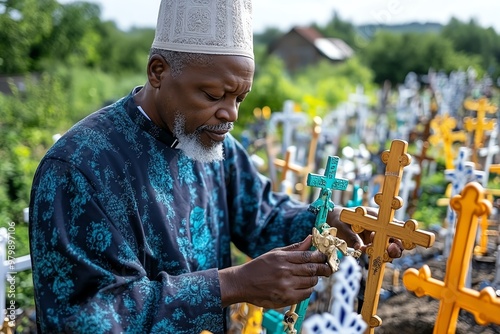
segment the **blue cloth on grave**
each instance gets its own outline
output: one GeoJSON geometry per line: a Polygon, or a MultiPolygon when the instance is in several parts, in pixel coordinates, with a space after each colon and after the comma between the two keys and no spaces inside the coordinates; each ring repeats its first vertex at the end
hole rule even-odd
{"type": "Polygon", "coordinates": [[[132,94],[92,114],[72,127],[48,152],[41,162],[34,179],[30,207],[30,239],[37,320],[40,333],[199,333],[205,329],[217,334],[224,331],[226,312],[221,307],[221,296],[217,269],[229,267],[231,263],[230,241],[250,257],[255,257],[274,248],[300,241],[311,232],[315,216],[307,211],[307,205],[294,201],[285,195],[272,192],[270,181],[258,173],[242,146],[229,134],[224,142],[225,159],[221,162],[205,164],[189,160],[181,150],[170,147],[172,136],[149,121],[137,108],[132,94]]]}

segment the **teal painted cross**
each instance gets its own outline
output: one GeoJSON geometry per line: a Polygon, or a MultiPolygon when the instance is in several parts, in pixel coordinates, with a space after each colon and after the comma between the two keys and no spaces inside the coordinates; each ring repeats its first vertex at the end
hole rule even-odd
{"type": "Polygon", "coordinates": [[[317,214],[315,227],[319,230],[320,234],[322,232],[324,227],[330,227],[327,223],[327,216],[328,212],[333,210],[334,204],[331,199],[332,191],[335,190],[346,190],[348,185],[348,180],[335,177],[339,160],[339,157],[329,155],[324,175],[319,175],[311,173],[308,174],[307,183],[308,186],[321,188],[319,198],[309,205],[309,210],[317,214]]]}
{"type": "MultiPolygon", "coordinates": [[[[308,174],[307,183],[308,186],[320,188],[319,198],[309,205],[309,210],[316,214],[315,226],[321,234],[322,230],[329,227],[327,223],[327,216],[328,212],[333,210],[334,204],[331,198],[333,190],[346,190],[348,184],[348,180],[339,178],[336,178],[337,167],[340,158],[336,156],[329,156],[324,174],[325,175],[321,175],[310,173],[308,174]]],[[[296,308],[296,313],[299,314],[295,324],[296,332],[300,334],[302,323],[305,317],[309,301],[309,297],[299,303],[296,308]]]]}

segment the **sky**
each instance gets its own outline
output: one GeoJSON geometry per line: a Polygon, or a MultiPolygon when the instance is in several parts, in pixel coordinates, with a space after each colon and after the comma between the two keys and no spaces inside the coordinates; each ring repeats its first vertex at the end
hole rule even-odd
{"type": "MultiPolygon", "coordinates": [[[[307,25],[314,23],[322,25],[328,22],[336,11],[342,19],[357,25],[369,23],[390,24],[413,22],[434,22],[447,24],[452,16],[466,22],[472,18],[483,27],[493,27],[500,35],[500,1],[496,0],[395,0],[354,0],[346,1],[324,0],[253,0],[254,32],[259,33],[270,27],[278,28],[282,31],[287,31],[297,25],[307,25]]],[[[84,0],[101,5],[102,19],[115,21],[120,29],[127,30],[133,27],[155,27],[160,0],[84,0]]],[[[59,0],[60,3],[68,3],[76,0],[59,0]]]]}

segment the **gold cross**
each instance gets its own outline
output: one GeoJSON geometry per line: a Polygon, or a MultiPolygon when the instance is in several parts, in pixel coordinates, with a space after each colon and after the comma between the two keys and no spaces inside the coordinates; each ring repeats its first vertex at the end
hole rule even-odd
{"type": "MultiPolygon", "coordinates": [[[[465,129],[469,132],[474,132],[474,139],[473,143],[474,151],[479,148],[483,147],[483,140],[485,131],[492,130],[496,127],[496,121],[492,119],[486,119],[486,115],[487,113],[491,114],[496,112],[497,108],[495,105],[490,104],[487,98],[482,98],[477,101],[468,100],[464,102],[464,106],[467,110],[476,111],[476,118],[468,117],[464,117],[464,123],[465,129]]],[[[473,154],[473,158],[476,159],[476,154],[473,154]]]]}
{"type": "Polygon", "coordinates": [[[294,187],[300,195],[300,200],[304,201],[306,200],[307,190],[305,187],[305,181],[308,174],[314,169],[315,163],[315,158],[319,136],[321,132],[321,127],[322,119],[319,117],[314,117],[313,121],[311,141],[309,145],[308,155],[306,165],[302,166],[292,161],[293,159],[293,154],[289,147],[286,152],[285,159],[274,159],[274,165],[279,168],[281,168],[281,179],[279,183],[283,182],[286,178],[286,175],[289,170],[298,176],[299,181],[294,187]]]}
{"type": "Polygon", "coordinates": [[[465,142],[467,138],[465,132],[461,131],[453,131],[456,126],[456,120],[448,115],[447,114],[443,116],[436,116],[431,122],[431,127],[435,133],[429,137],[429,142],[434,145],[436,145],[442,142],[445,159],[445,165],[446,169],[454,169],[454,156],[452,147],[454,142],[458,141],[465,142]]]}
{"type": "Polygon", "coordinates": [[[417,229],[418,223],[411,219],[402,224],[393,222],[394,211],[402,207],[402,200],[398,195],[404,166],[410,165],[411,157],[407,152],[408,142],[401,140],[393,140],[390,150],[382,153],[381,157],[386,166],[385,176],[382,191],[375,196],[375,201],[379,206],[378,217],[368,215],[365,208],[359,207],[354,210],[344,209],[340,215],[340,220],[351,225],[354,232],[359,233],[365,230],[376,232],[372,244],[366,250],[369,257],[369,266],[363,305],[361,313],[364,320],[369,326],[365,333],[374,333],[374,327],[381,326],[382,320],[376,314],[386,262],[391,261],[387,249],[390,237],[401,239],[404,249],[411,249],[418,245],[429,247],[433,244],[435,237],[432,233],[417,229]]]}
{"type": "Polygon", "coordinates": [[[440,281],[431,277],[430,268],[426,264],[419,270],[412,268],[406,270],[403,276],[403,282],[407,289],[414,292],[419,297],[426,295],[441,300],[433,333],[454,333],[460,309],[465,309],[473,314],[478,324],[483,325],[494,323],[500,324],[500,299],[496,295],[492,287],[487,287],[480,291],[473,290],[465,286],[478,225],[478,217],[491,211],[491,203],[484,199],[484,190],[478,182],[469,182],[460,194],[453,197],[450,202],[451,207],[458,213],[455,236],[448,260],[444,281],[440,281]]]}

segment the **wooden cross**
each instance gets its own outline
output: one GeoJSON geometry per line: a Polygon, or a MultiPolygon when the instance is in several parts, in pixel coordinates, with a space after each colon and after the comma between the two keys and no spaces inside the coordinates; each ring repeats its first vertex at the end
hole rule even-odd
{"type": "MultiPolygon", "coordinates": [[[[496,112],[497,108],[495,105],[489,104],[488,98],[482,98],[477,101],[468,100],[464,102],[464,106],[467,110],[476,111],[476,118],[468,117],[464,117],[464,123],[465,129],[469,132],[474,131],[474,136],[473,147],[476,149],[483,147],[483,140],[485,131],[492,130],[496,127],[496,121],[492,119],[488,120],[486,118],[486,114],[489,113],[491,114],[496,112]]],[[[475,157],[475,153],[473,156],[475,157]]]]}
{"type": "Polygon", "coordinates": [[[263,308],[254,305],[249,303],[238,303],[240,304],[234,305],[231,316],[231,322],[232,328],[230,328],[230,332],[235,332],[243,334],[254,334],[262,332],[262,328],[263,308]]]}
{"type": "Polygon", "coordinates": [[[465,132],[461,131],[453,131],[456,126],[456,120],[452,118],[447,115],[443,116],[436,116],[431,122],[431,127],[434,132],[429,138],[429,142],[434,145],[436,145],[442,142],[443,146],[444,153],[445,159],[445,169],[453,169],[454,156],[452,147],[454,142],[458,141],[461,142],[465,142],[467,138],[465,132]]]}
{"type": "Polygon", "coordinates": [[[394,211],[402,207],[402,200],[397,195],[399,191],[403,168],[410,163],[411,157],[407,154],[408,142],[400,140],[393,140],[389,151],[384,151],[381,156],[382,160],[386,165],[385,178],[382,191],[375,196],[375,201],[379,206],[378,217],[368,215],[365,208],[359,207],[354,210],[344,209],[340,215],[340,220],[351,225],[354,232],[359,233],[365,230],[376,232],[372,244],[366,250],[369,257],[369,266],[362,310],[362,317],[369,326],[365,333],[374,333],[374,327],[381,326],[382,320],[376,314],[386,262],[391,260],[388,254],[387,249],[390,237],[401,239],[404,249],[411,249],[419,245],[429,248],[433,243],[435,238],[434,234],[417,229],[418,223],[411,219],[402,224],[393,222],[394,211]]]}
{"type": "Polygon", "coordinates": [[[292,146],[287,149],[284,160],[280,159],[274,159],[274,166],[281,168],[281,178],[279,182],[281,185],[287,178],[287,173],[292,172],[296,174],[298,178],[297,184],[292,186],[299,194],[300,200],[305,201],[307,193],[304,183],[305,176],[314,169],[315,163],[315,157],[319,136],[321,132],[321,123],[322,121],[320,117],[314,117],[313,122],[311,140],[309,145],[307,161],[303,166],[295,162],[295,154],[296,150],[295,146],[292,146]]]}
{"type": "MultiPolygon", "coordinates": [[[[308,209],[316,214],[315,227],[321,233],[324,229],[329,228],[327,221],[327,216],[329,211],[333,210],[334,204],[332,200],[331,201],[332,190],[345,190],[349,184],[347,180],[335,177],[339,160],[339,157],[333,156],[328,156],[327,165],[323,176],[311,173],[308,174],[307,185],[320,188],[320,193],[318,199],[311,203],[308,209]]],[[[306,314],[309,298],[308,298],[292,306],[289,311],[285,314],[286,333],[300,333],[301,326],[306,314]]]]}
{"type": "Polygon", "coordinates": [[[464,287],[467,277],[478,224],[478,217],[491,209],[491,203],[485,200],[482,186],[476,182],[470,182],[463,190],[461,194],[451,198],[452,208],[457,211],[458,221],[454,242],[447,263],[447,268],[443,282],[432,278],[430,269],[426,264],[419,270],[412,268],[406,270],[403,276],[403,282],[407,289],[414,292],[419,297],[426,295],[441,300],[433,333],[454,333],[460,309],[464,309],[473,314],[478,324],[485,325],[492,323],[500,324],[500,301],[492,287],[487,287],[479,291],[464,287]]]}
{"type": "Polygon", "coordinates": [[[426,167],[425,169],[426,162],[430,165],[434,161],[434,157],[427,154],[430,144],[427,140],[421,142],[421,149],[419,155],[414,154],[413,156],[418,160],[418,164],[420,168],[420,173],[415,174],[415,187],[413,191],[412,198],[414,200],[418,199],[419,194],[419,190],[423,174],[425,174],[426,167]]]}

